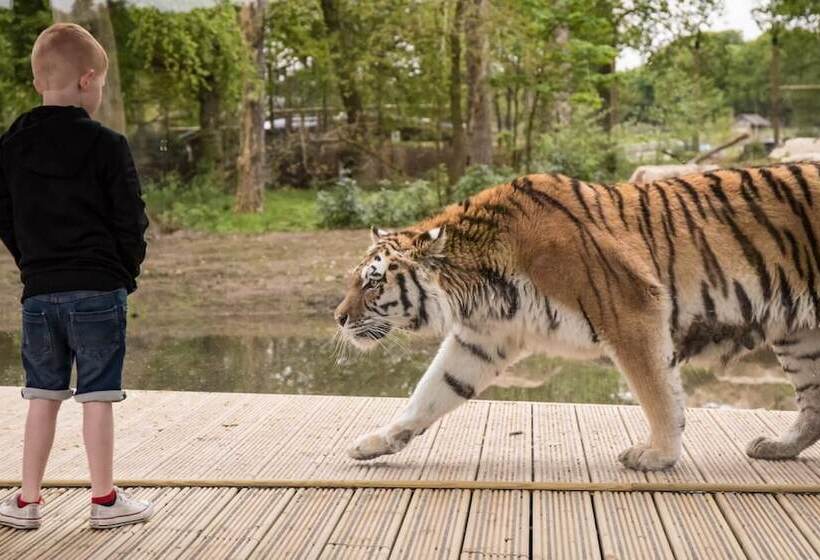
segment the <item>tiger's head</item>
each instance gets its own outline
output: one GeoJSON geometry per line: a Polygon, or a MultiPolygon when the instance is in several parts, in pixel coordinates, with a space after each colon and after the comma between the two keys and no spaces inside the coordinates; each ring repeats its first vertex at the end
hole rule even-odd
{"type": "Polygon", "coordinates": [[[425,231],[412,231],[390,232],[375,228],[371,230],[372,243],[365,258],[352,272],[347,293],[335,311],[334,316],[343,338],[362,350],[368,350],[377,346],[380,340],[394,330],[419,331],[437,324],[442,319],[437,287],[431,270],[425,263],[442,254],[446,246],[446,232],[441,226],[425,231]]]}

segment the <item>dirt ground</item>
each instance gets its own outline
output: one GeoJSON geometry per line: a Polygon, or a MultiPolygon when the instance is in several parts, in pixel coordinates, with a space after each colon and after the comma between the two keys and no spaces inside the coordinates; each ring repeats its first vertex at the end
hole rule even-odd
{"type": "MultiPolygon", "coordinates": [[[[346,275],[364,253],[369,240],[367,231],[331,231],[300,233],[273,233],[262,235],[216,235],[180,231],[173,234],[156,236],[149,240],[148,254],[139,283],[139,290],[129,298],[129,330],[135,334],[164,334],[179,330],[178,335],[195,336],[232,333],[270,335],[333,331],[332,312],[343,295],[346,275]]],[[[10,256],[2,250],[0,265],[0,330],[18,329],[21,286],[18,272],[10,256]]]]}

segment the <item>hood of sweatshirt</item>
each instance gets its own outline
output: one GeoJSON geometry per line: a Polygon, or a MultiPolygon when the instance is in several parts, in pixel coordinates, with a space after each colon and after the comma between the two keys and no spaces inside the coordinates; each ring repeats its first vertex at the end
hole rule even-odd
{"type": "Polygon", "coordinates": [[[3,137],[0,147],[3,159],[2,164],[5,169],[10,170],[17,166],[21,166],[38,175],[56,177],[73,177],[84,167],[100,133],[101,125],[90,118],[87,112],[82,108],[70,106],[42,106],[20,116],[11,126],[3,137]]]}

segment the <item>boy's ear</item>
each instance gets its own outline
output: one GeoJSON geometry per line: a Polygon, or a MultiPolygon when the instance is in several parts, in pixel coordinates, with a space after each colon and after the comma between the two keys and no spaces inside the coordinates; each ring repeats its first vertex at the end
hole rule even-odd
{"type": "Polygon", "coordinates": [[[446,247],[447,234],[445,226],[439,226],[418,234],[413,241],[414,253],[420,256],[436,256],[442,254],[446,247]]]}
{"type": "Polygon", "coordinates": [[[383,229],[372,226],[371,229],[371,240],[373,244],[378,243],[380,239],[391,233],[387,230],[383,229]]]}
{"type": "Polygon", "coordinates": [[[82,90],[86,89],[93,80],[97,72],[92,68],[80,76],[78,84],[80,89],[82,90]]]}

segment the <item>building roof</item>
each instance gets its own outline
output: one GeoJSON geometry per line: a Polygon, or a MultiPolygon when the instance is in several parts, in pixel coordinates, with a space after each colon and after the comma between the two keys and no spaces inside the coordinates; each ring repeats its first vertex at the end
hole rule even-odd
{"type": "Polygon", "coordinates": [[[754,127],[771,127],[771,122],[764,117],[758,114],[738,114],[735,119],[735,123],[741,123],[750,125],[754,127]]]}

